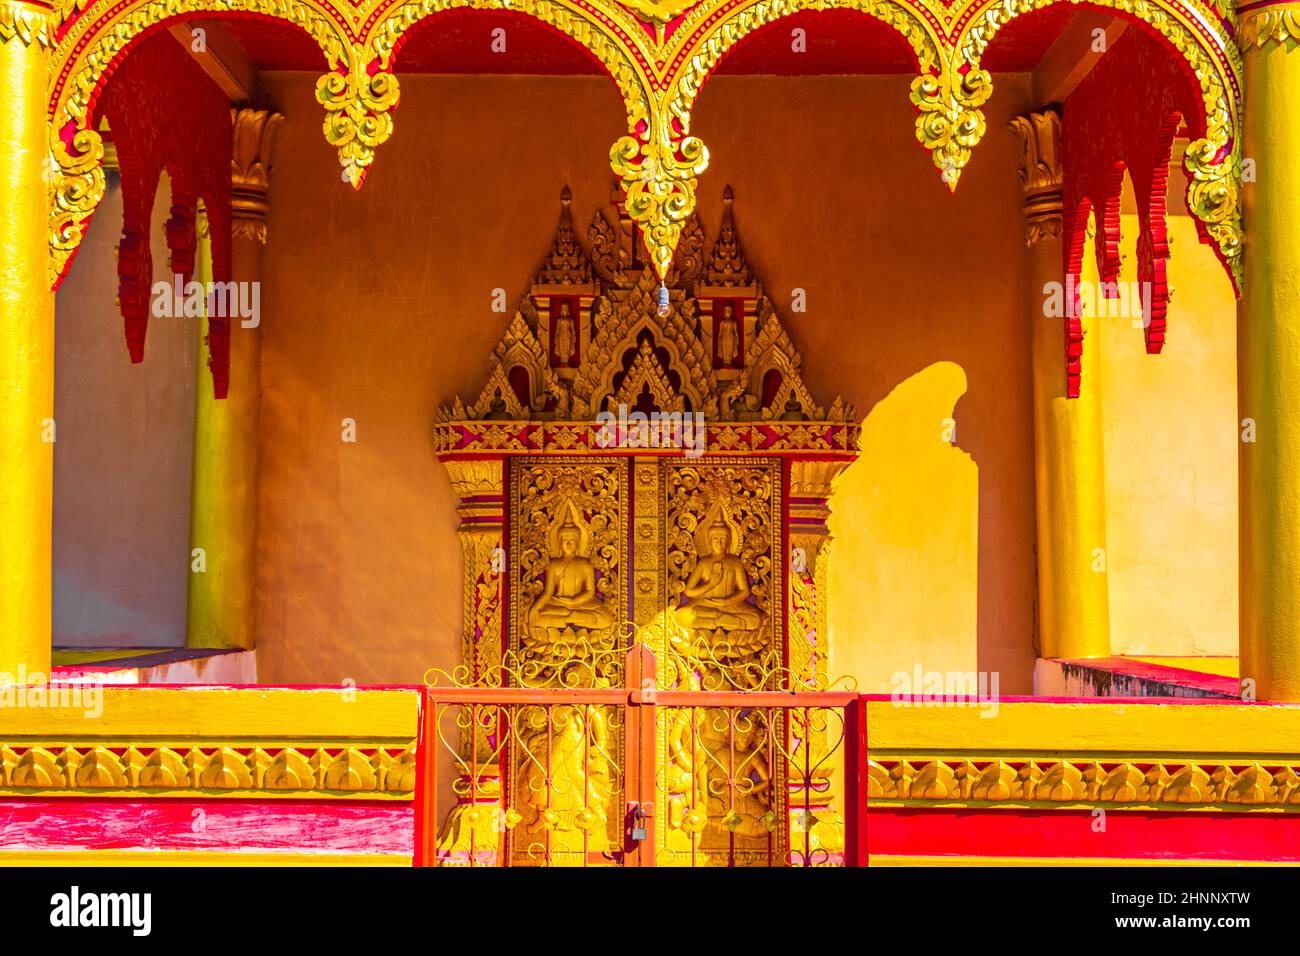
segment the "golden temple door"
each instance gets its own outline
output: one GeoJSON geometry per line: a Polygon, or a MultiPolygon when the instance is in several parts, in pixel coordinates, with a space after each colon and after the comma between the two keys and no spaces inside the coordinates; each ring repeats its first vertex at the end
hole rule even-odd
{"type": "Polygon", "coordinates": [[[431,711],[441,715],[428,739],[449,739],[443,723],[454,708],[464,741],[458,754],[460,807],[447,819],[435,857],[443,861],[517,865],[779,865],[797,860],[832,862],[841,845],[829,799],[833,780],[830,739],[842,735],[847,696],[789,692],[795,687],[784,636],[781,460],[717,456],[698,457],[516,458],[509,465],[509,546],[507,648],[486,697],[458,701],[456,689],[435,693],[431,711]]]}
{"type": "Polygon", "coordinates": [[[805,380],[794,338],[744,258],[728,189],[711,251],[696,217],[683,224],[677,268],[657,276],[616,186],[609,204],[594,212],[584,248],[564,189],[552,248],[488,359],[488,375],[477,395],[459,397],[436,412],[432,440],[460,502],[464,579],[463,664],[449,686],[430,689],[429,750],[444,755],[425,794],[444,803],[429,853],[445,863],[752,865],[836,857],[835,775],[838,705],[820,697],[827,683],[828,501],[832,479],[857,455],[858,427],[855,411],[838,397],[823,405],[805,380]]]}

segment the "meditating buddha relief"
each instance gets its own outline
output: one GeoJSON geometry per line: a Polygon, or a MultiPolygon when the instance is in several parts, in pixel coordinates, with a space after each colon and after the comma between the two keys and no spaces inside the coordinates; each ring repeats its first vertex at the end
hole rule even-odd
{"type": "Polygon", "coordinates": [[[514,550],[520,560],[512,565],[514,605],[509,643],[524,664],[527,682],[539,686],[554,680],[577,681],[576,687],[618,681],[622,666],[621,652],[616,652],[618,626],[626,619],[624,578],[626,540],[624,511],[627,464],[608,460],[532,459],[517,461],[512,469],[514,550]]]}
{"type": "Polygon", "coordinates": [[[703,663],[705,684],[712,689],[731,689],[760,680],[760,674],[780,658],[782,634],[779,610],[775,614],[771,605],[773,594],[779,594],[779,470],[771,463],[744,464],[721,458],[696,464],[666,465],[667,502],[666,555],[668,611],[666,637],[677,652],[703,663]]]}
{"type": "Polygon", "coordinates": [[[580,523],[580,519],[570,504],[562,523],[557,521],[549,537],[549,559],[544,570],[542,592],[528,608],[527,623],[534,639],[538,643],[562,640],[566,631],[584,632],[611,627],[615,622],[615,615],[598,589],[596,568],[588,555],[589,535],[580,523]]]}
{"type": "Polygon", "coordinates": [[[735,530],[720,513],[698,535],[698,560],[685,585],[684,592],[685,601],[676,611],[677,622],[687,629],[729,629],[756,630],[763,624],[764,615],[750,602],[752,592],[748,573],[739,557],[735,530]]]}

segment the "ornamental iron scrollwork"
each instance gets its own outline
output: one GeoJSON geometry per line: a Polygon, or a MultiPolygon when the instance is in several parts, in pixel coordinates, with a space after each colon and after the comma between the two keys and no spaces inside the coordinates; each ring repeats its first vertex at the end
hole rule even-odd
{"type": "Polygon", "coordinates": [[[450,792],[455,804],[442,819],[432,856],[436,864],[454,866],[573,866],[618,864],[626,851],[623,809],[627,781],[642,768],[628,766],[623,740],[634,706],[654,706],[653,788],[657,807],[646,838],[656,841],[657,862],[666,865],[707,866],[840,865],[844,852],[844,825],[837,807],[846,749],[845,693],[829,704],[818,694],[828,683],[804,681],[772,657],[749,665],[738,685],[789,692],[787,700],[750,703],[734,684],[719,682],[722,663],[709,646],[696,658],[688,641],[673,642],[660,625],[639,628],[626,621],[619,626],[617,652],[630,661],[642,647],[657,661],[655,677],[636,684],[631,669],[619,668],[629,685],[625,688],[578,686],[576,675],[590,675],[593,647],[576,647],[571,658],[538,671],[527,654],[507,653],[498,672],[471,677],[466,667],[450,673],[432,668],[424,677],[432,693],[425,713],[432,731],[425,736],[455,773],[450,792]],[[655,706],[657,691],[690,691],[686,698],[655,706]],[[706,684],[726,688],[722,693],[702,690],[706,684]]]}

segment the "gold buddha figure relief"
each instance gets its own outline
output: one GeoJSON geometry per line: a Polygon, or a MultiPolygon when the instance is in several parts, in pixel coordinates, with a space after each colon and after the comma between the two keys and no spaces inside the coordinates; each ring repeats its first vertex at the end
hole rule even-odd
{"type": "Polygon", "coordinates": [[[543,632],[571,628],[594,630],[608,628],[614,624],[614,615],[598,591],[595,565],[586,554],[584,529],[570,515],[553,531],[551,551],[544,575],[543,590],[527,610],[527,622],[530,630],[543,632]]]}
{"type": "Polygon", "coordinates": [[[717,358],[723,368],[731,368],[739,355],[739,330],[733,304],[727,301],[724,306],[723,314],[719,321],[718,328],[718,335],[717,358]]]}
{"type": "Polygon", "coordinates": [[[554,337],[556,356],[560,365],[567,366],[572,366],[574,362],[577,339],[574,320],[569,302],[564,300],[561,305],[556,321],[554,337]]]}
{"type": "Polygon", "coordinates": [[[684,591],[685,602],[676,610],[677,622],[687,629],[756,630],[762,626],[763,613],[749,601],[751,590],[749,578],[742,561],[737,555],[738,549],[733,529],[723,518],[718,517],[705,527],[702,537],[705,548],[701,548],[696,565],[686,583],[684,591]]]}

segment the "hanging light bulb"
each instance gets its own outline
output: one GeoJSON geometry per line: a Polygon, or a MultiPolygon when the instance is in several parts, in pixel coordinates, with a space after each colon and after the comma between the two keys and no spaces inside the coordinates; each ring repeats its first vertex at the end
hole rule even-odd
{"type": "Polygon", "coordinates": [[[658,316],[662,318],[668,316],[670,312],[669,299],[669,291],[665,284],[661,284],[658,295],[658,308],[657,312],[658,316]]]}

